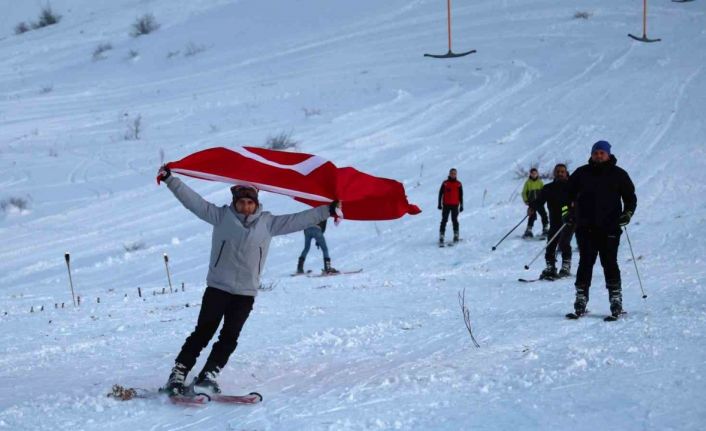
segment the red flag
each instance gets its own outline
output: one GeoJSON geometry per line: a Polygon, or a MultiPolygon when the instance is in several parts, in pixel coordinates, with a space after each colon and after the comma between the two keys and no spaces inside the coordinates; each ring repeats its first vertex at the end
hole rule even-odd
{"type": "Polygon", "coordinates": [[[174,172],[198,178],[229,183],[255,186],[259,189],[289,196],[312,206],[317,206],[337,199],[343,202],[344,218],[354,220],[389,220],[399,218],[406,214],[417,214],[422,211],[415,205],[408,203],[403,185],[395,180],[371,176],[350,167],[338,168],[331,162],[315,155],[271,150],[253,147],[240,147],[233,150],[220,147],[197,152],[175,162],[170,162],[166,165],[174,172]]]}

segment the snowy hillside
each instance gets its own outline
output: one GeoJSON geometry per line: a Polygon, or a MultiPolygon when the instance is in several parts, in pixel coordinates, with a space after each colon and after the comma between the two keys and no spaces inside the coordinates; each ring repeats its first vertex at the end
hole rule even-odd
{"type": "MultiPolygon", "coordinates": [[[[439,0],[332,1],[320,0],[52,0],[51,7],[63,17],[57,24],[15,35],[16,24],[36,20],[44,1],[0,0],[0,419],[0,429],[163,430],[560,430],[698,430],[706,427],[706,147],[706,2],[650,1],[648,35],[663,41],[641,45],[626,34],[641,34],[642,2],[518,0],[453,2],[454,51],[477,49],[478,53],[451,61],[425,58],[423,53],[446,53],[446,2],[439,0]],[[105,397],[113,384],[155,389],[165,382],[178,350],[195,325],[208,268],[211,228],[184,209],[154,177],[160,164],[209,147],[259,145],[282,133],[291,135],[299,150],[404,183],[410,200],[424,212],[390,222],[345,222],[326,231],[334,267],[365,270],[360,274],[326,278],[289,277],[303,245],[300,233],[274,239],[264,273],[265,285],[220,382],[227,393],[261,392],[265,402],[256,406],[211,405],[189,409],[161,400],[118,401],[105,397]],[[563,319],[574,303],[573,280],[522,284],[517,277],[535,278],[542,268],[541,259],[528,272],[523,269],[543,244],[519,240],[519,229],[493,253],[489,248],[525,215],[515,171],[538,162],[542,171],[567,160],[571,171],[587,161],[592,142],[610,140],[619,165],[629,172],[637,187],[638,207],[629,231],[648,298],[643,300],[626,240],[619,253],[627,318],[611,324],[601,321],[609,307],[600,266],[596,264],[588,317],[575,322],[563,319]],[[440,215],[435,206],[439,186],[451,166],[458,168],[466,203],[460,219],[463,242],[454,248],[436,248],[440,215]],[[161,27],[139,38],[129,35],[136,18],[151,13],[161,27]],[[474,347],[463,321],[457,295],[464,289],[478,348],[474,347]],[[72,307],[64,253],[70,251],[73,283],[82,305],[72,307]],[[175,292],[169,293],[162,254],[167,253],[175,292]]],[[[230,199],[226,184],[184,179],[208,200],[220,204],[230,199]]],[[[286,197],[262,193],[263,206],[277,215],[306,208],[286,197]]],[[[313,248],[305,266],[316,271],[322,266],[320,252],[313,248]]]]}

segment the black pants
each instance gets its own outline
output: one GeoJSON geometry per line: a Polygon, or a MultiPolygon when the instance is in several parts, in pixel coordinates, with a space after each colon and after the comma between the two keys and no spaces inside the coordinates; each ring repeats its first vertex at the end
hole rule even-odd
{"type": "Polygon", "coordinates": [[[440,226],[440,233],[442,236],[445,232],[448,219],[450,213],[451,216],[454,233],[459,233],[459,221],[458,223],[459,205],[443,205],[442,210],[442,218],[440,226]]]}
{"type": "MultiPolygon", "coordinates": [[[[570,244],[574,233],[573,228],[565,227],[556,239],[548,244],[545,255],[546,264],[555,265],[556,261],[556,251],[558,247],[562,257],[562,261],[571,261],[572,253],[572,249],[570,244]]],[[[561,226],[550,225],[549,234],[547,240],[548,241],[553,237],[561,227],[561,226]]]]}
{"type": "Polygon", "coordinates": [[[542,225],[545,226],[548,224],[548,218],[545,207],[541,206],[534,212],[529,216],[527,228],[531,230],[537,218],[537,213],[540,215],[541,219],[542,225]]]}
{"type": "Polygon", "coordinates": [[[585,290],[586,297],[591,284],[593,268],[597,258],[600,257],[600,261],[603,268],[606,285],[609,291],[615,290],[620,291],[621,281],[621,276],[617,260],[617,256],[620,240],[621,230],[617,230],[613,232],[607,232],[601,229],[586,227],[579,227],[576,231],[576,237],[579,249],[580,256],[575,285],[578,290],[585,290]]]}
{"type": "Polygon", "coordinates": [[[183,364],[189,370],[194,366],[200,353],[208,344],[218,328],[223,319],[224,323],[219,335],[218,340],[213,346],[207,361],[207,365],[213,365],[223,368],[226,364],[229,357],[235,349],[240,332],[252,309],[255,298],[251,296],[235,295],[209,286],[204,293],[196,328],[186,340],[175,362],[183,364]]]}

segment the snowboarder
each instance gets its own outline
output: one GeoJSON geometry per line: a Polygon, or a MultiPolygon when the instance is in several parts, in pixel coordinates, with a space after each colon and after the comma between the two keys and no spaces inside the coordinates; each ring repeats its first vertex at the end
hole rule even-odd
{"type": "MultiPolygon", "coordinates": [[[[563,224],[563,219],[568,211],[570,203],[568,195],[568,183],[569,173],[566,164],[559,163],[553,169],[553,181],[542,188],[536,200],[530,203],[528,209],[530,216],[539,208],[543,208],[546,202],[549,213],[550,228],[547,236],[548,242],[560,230],[563,224]]],[[[548,243],[545,254],[546,267],[540,275],[540,279],[552,280],[561,277],[570,276],[572,250],[570,245],[573,234],[573,227],[566,226],[555,240],[548,243]],[[557,245],[561,252],[562,258],[561,270],[557,273],[556,262],[556,255],[557,245]]]]}
{"type": "Polygon", "coordinates": [[[304,274],[304,262],[309,251],[312,240],[314,240],[317,247],[322,250],[324,261],[324,267],[322,272],[326,274],[337,274],[339,271],[332,267],[326,241],[324,235],[326,229],[327,221],[325,220],[317,224],[304,229],[305,245],[303,250],[298,260],[297,269],[296,274],[304,274]]]}
{"type": "MultiPolygon", "coordinates": [[[[522,192],[522,197],[525,204],[529,207],[537,198],[544,185],[539,175],[537,168],[530,168],[529,177],[525,183],[522,192]]],[[[533,236],[532,230],[534,223],[537,218],[536,213],[539,213],[543,227],[542,234],[541,234],[544,238],[548,233],[548,220],[544,205],[537,205],[534,212],[531,213],[528,218],[528,223],[523,238],[532,238],[533,236]]]]}
{"type": "Polygon", "coordinates": [[[438,209],[442,211],[442,218],[440,228],[439,244],[443,246],[446,227],[450,213],[452,222],[454,232],[453,243],[459,242],[459,227],[458,216],[459,212],[463,212],[463,191],[461,182],[457,178],[457,170],[453,168],[449,170],[448,178],[442,184],[439,191],[438,200],[438,209]]]}
{"type": "Polygon", "coordinates": [[[196,326],[181,348],[163,391],[171,395],[184,393],[186,376],[194,365],[200,353],[208,344],[223,319],[224,323],[205,365],[194,382],[194,387],[199,391],[215,393],[221,392],[216,379],[236,347],[239,334],[252,309],[259,285],[259,278],[266,259],[270,242],[273,236],[295,232],[327,219],[340,206],[338,201],[294,214],[276,216],[262,210],[258,197],[258,190],[250,186],[236,185],[231,188],[232,201],[230,205],[218,206],[205,200],[180,180],[172,175],[169,168],[162,166],[157,177],[164,182],[181,203],[198,217],[213,226],[212,241],[207,282],[196,326]]]}
{"type": "Polygon", "coordinates": [[[634,185],[626,171],[617,166],[617,159],[611,153],[611,145],[605,141],[598,141],[593,146],[588,164],[580,167],[569,178],[569,199],[572,205],[567,216],[567,223],[576,225],[576,235],[580,256],[575,284],[576,292],[574,307],[576,317],[585,313],[589,296],[593,267],[598,256],[603,268],[606,286],[609,296],[611,316],[618,317],[622,312],[621,277],[617,257],[622,227],[628,224],[636,208],[637,202],[634,185]]]}

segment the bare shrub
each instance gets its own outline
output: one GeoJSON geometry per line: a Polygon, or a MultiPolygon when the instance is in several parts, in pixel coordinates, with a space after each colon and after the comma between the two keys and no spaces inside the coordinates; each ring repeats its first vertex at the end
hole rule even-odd
{"type": "Polygon", "coordinates": [[[276,150],[284,150],[297,147],[298,143],[291,138],[291,132],[287,133],[283,132],[278,135],[268,137],[266,141],[265,148],[276,150]]]}
{"type": "Polygon", "coordinates": [[[303,111],[306,119],[307,118],[314,116],[320,116],[321,114],[321,110],[316,108],[302,108],[303,111]]]}
{"type": "Polygon", "coordinates": [[[590,12],[586,11],[578,11],[574,14],[573,18],[576,19],[589,19],[592,15],[590,12]]]}
{"type": "Polygon", "coordinates": [[[32,29],[37,29],[56,24],[61,20],[61,16],[53,11],[50,5],[48,5],[42,8],[38,21],[32,24],[32,29]]]}
{"type": "Polygon", "coordinates": [[[131,241],[123,244],[123,249],[124,247],[125,252],[130,253],[140,250],[145,249],[146,247],[145,243],[141,241],[131,241]]]}
{"type": "Polygon", "coordinates": [[[471,338],[473,345],[477,348],[481,347],[475,338],[473,333],[471,324],[470,319],[470,313],[468,308],[465,302],[465,287],[462,292],[458,291],[458,299],[459,303],[462,313],[464,323],[471,338]]]}
{"type": "Polygon", "coordinates": [[[169,51],[167,54],[167,58],[169,59],[173,57],[178,56],[180,54],[180,50],[175,50],[177,51],[169,51]]]}
{"type": "Polygon", "coordinates": [[[132,29],[130,35],[134,37],[137,37],[151,33],[157,30],[160,26],[157,22],[153,14],[149,13],[135,19],[137,20],[132,24],[132,29]]]}
{"type": "Polygon", "coordinates": [[[100,43],[94,50],[92,55],[93,61],[96,61],[101,60],[106,58],[103,54],[113,48],[111,44],[109,43],[100,43]]]}
{"type": "Polygon", "coordinates": [[[22,34],[31,30],[30,26],[25,22],[20,22],[15,26],[14,31],[16,35],[18,35],[22,34]]]}
{"type": "Polygon", "coordinates": [[[141,115],[138,114],[133,120],[128,119],[127,129],[124,136],[125,140],[139,140],[141,136],[142,128],[142,122],[141,115]]]}
{"type": "Polygon", "coordinates": [[[42,94],[47,94],[53,91],[53,86],[52,84],[48,84],[41,87],[39,93],[42,94]]]}
{"type": "Polygon", "coordinates": [[[7,210],[15,209],[21,212],[28,208],[28,200],[24,198],[18,197],[11,197],[0,201],[0,208],[4,212],[9,211],[7,210]]]}
{"type": "Polygon", "coordinates": [[[132,49],[128,52],[128,56],[127,59],[130,60],[134,60],[139,57],[139,52],[133,49],[132,49]]]}
{"type": "Polygon", "coordinates": [[[194,56],[200,53],[205,51],[207,49],[205,45],[198,45],[192,42],[189,42],[186,46],[184,50],[184,55],[185,57],[189,57],[194,56]]]}

